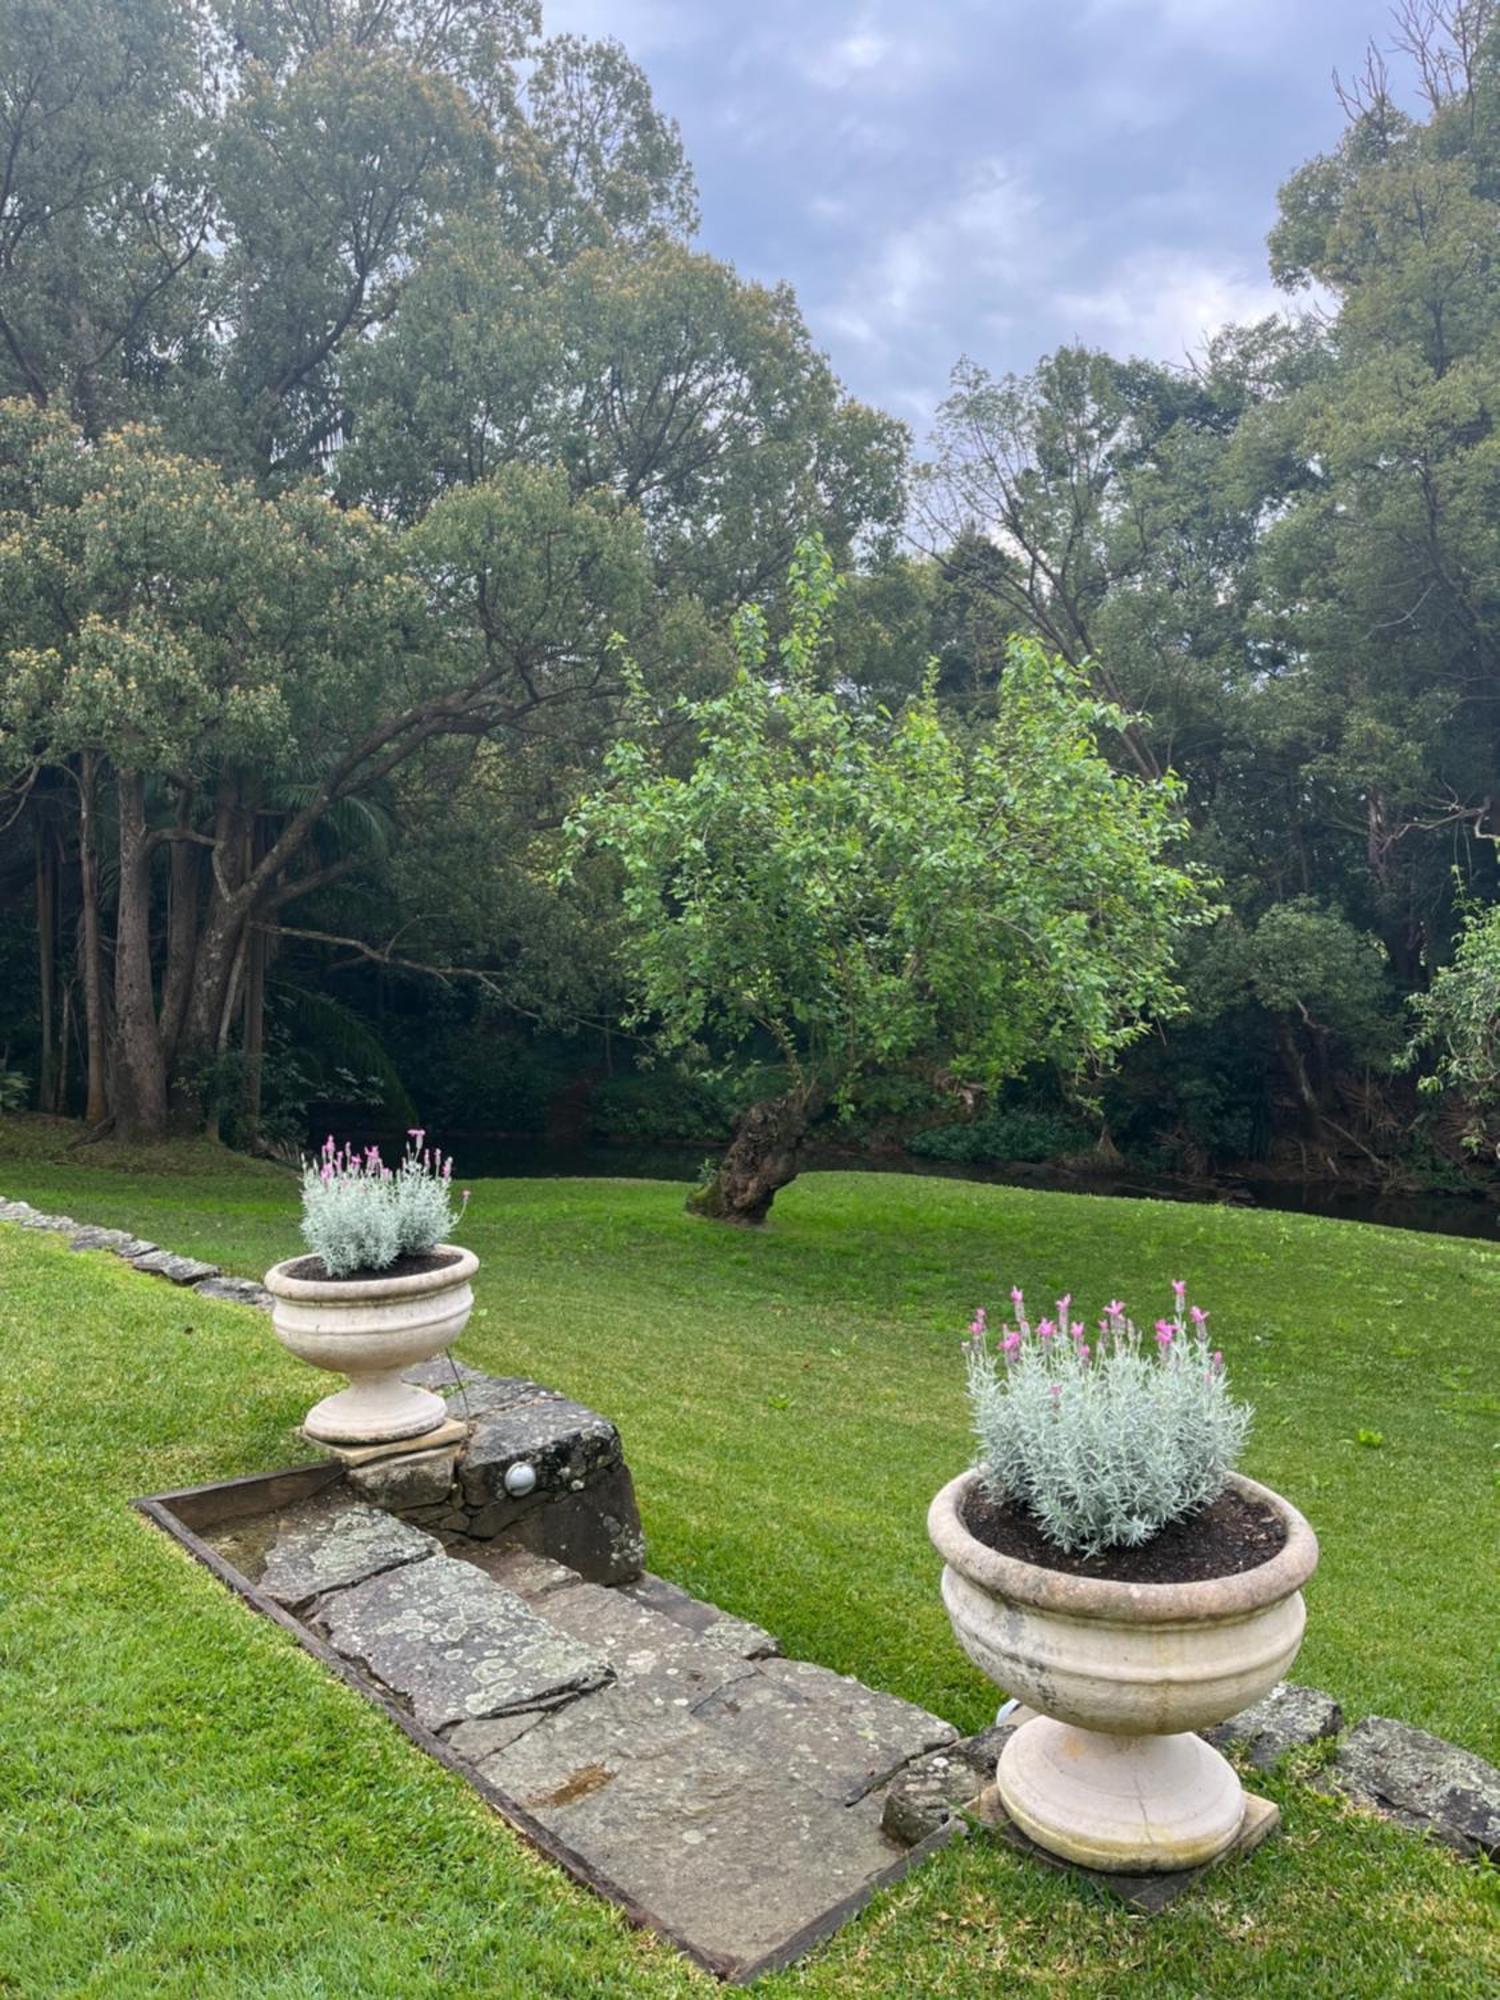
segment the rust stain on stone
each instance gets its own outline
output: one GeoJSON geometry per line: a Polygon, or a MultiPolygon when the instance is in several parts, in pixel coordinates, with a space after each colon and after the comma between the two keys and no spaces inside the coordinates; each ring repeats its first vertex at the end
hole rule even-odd
{"type": "Polygon", "coordinates": [[[571,1774],[567,1780],[553,1791],[527,1799],[526,1804],[532,1808],[565,1806],[576,1802],[601,1789],[612,1780],[614,1773],[608,1766],[597,1762],[582,1766],[571,1774]]]}

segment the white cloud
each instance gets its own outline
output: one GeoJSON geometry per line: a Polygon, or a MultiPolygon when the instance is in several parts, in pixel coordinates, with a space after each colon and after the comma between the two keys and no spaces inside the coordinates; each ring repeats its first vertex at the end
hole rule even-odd
{"type": "Polygon", "coordinates": [[[1053,303],[1056,315],[1070,324],[1076,337],[1119,353],[1178,363],[1202,348],[1207,339],[1228,323],[1256,320],[1286,310],[1287,300],[1266,278],[1200,254],[1151,248],[1118,264],[1095,285],[1060,292],[1053,303]]]}
{"type": "Polygon", "coordinates": [[[856,12],[832,38],[803,47],[783,31],[761,45],[765,52],[780,57],[789,56],[795,70],[805,80],[821,90],[893,97],[907,96],[927,87],[951,63],[951,43],[937,23],[929,19],[918,35],[890,23],[876,6],[867,6],[856,12]]]}
{"type": "Polygon", "coordinates": [[[815,310],[822,325],[868,347],[889,346],[916,325],[941,323],[956,292],[985,296],[1021,284],[1042,250],[1039,200],[1015,167],[999,155],[973,162],[957,192],[887,230],[854,265],[838,297],[815,310]]]}

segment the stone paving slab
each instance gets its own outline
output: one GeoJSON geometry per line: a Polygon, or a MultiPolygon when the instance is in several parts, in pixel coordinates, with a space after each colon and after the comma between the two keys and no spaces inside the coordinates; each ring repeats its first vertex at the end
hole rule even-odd
{"type": "Polygon", "coordinates": [[[780,1654],[780,1642],[764,1628],[724,1612],[649,1571],[636,1580],[620,1586],[622,1592],[648,1608],[671,1618],[715,1644],[720,1645],[743,1658],[756,1659],[780,1654]]]}
{"type": "Polygon", "coordinates": [[[757,1762],[782,1771],[789,1780],[833,1804],[847,1808],[890,1782],[911,1760],[957,1741],[957,1731],[948,1723],[912,1704],[811,1663],[773,1659],[758,1663],[753,1676],[733,1682],[697,1710],[722,1739],[757,1762]]]}
{"type": "Polygon", "coordinates": [[[313,1500],[289,1512],[269,1550],[259,1586],[277,1602],[295,1609],[326,1593],[355,1585],[377,1574],[440,1553],[442,1544],[434,1537],[374,1507],[341,1501],[313,1500]]]}
{"type": "Polygon", "coordinates": [[[530,1603],[535,1604],[555,1591],[579,1585],[583,1581],[575,1570],[518,1544],[502,1542],[471,1542],[460,1536],[450,1541],[449,1552],[461,1556],[530,1603]]]}
{"type": "Polygon", "coordinates": [[[417,1721],[435,1732],[467,1720],[553,1706],[608,1683],[612,1672],[601,1658],[542,1618],[520,1598],[471,1565],[443,1554],[394,1569],[317,1601],[311,1614],[338,1653],[366,1668],[382,1684],[408,1702],[417,1721]]]}
{"type": "Polygon", "coordinates": [[[616,1774],[585,1770],[553,1797],[532,1798],[528,1810],[611,1882],[731,1976],[784,1949],[806,1928],[836,1920],[840,1904],[864,1894],[904,1858],[904,1851],[882,1836],[878,1801],[838,1807],[750,1753],[701,1730],[667,1743],[655,1754],[631,1760],[616,1774]]]}

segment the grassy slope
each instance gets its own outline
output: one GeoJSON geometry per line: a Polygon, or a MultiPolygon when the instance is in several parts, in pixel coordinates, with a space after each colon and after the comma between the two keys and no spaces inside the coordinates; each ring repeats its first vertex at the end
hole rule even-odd
{"type": "MultiPolygon", "coordinates": [[[[1152,1303],[1180,1273],[1212,1310],[1237,1383],[1260,1411],[1247,1468],[1298,1499],[1324,1538],[1301,1674],[1335,1690],[1351,1712],[1394,1712],[1500,1758],[1493,1680],[1497,1524],[1494,1381],[1500,1254],[1471,1244],[1286,1216],[1051,1196],[949,1181],[811,1176],[778,1202],[774,1227],[754,1237],[689,1221],[675,1185],[595,1182],[485,1183],[466,1234],[483,1258],[479,1310],[462,1348],[476,1362],[539,1374],[617,1417],[637,1476],[655,1567],[782,1634],[786,1646],[978,1726],[994,1702],[947,1635],[921,1519],[928,1494],[966,1455],[956,1338],[964,1314],[1009,1286],[1152,1303]],[[1378,1450],[1352,1442],[1361,1427],[1385,1433],[1378,1450]]],[[[542,2000],[711,1990],[529,1855],[444,1773],[123,1508],[128,1495],[293,1461],[292,1426],[317,1386],[249,1313],[182,1295],[45,1237],[0,1229],[0,1993],[327,1996],[502,1992],[542,2000]]],[[[1284,1837],[1150,1925],[978,1843],[923,1870],[805,1966],[760,1990],[842,1996],[1089,1995],[1479,1996],[1500,1980],[1496,1878],[1299,1789],[1275,1784],[1289,1817],[1284,1837]]],[[[142,1164],[63,1156],[46,1127],[0,1124],[0,1189],[254,1271],[294,1246],[286,1178],[200,1149],[142,1164]]]]}

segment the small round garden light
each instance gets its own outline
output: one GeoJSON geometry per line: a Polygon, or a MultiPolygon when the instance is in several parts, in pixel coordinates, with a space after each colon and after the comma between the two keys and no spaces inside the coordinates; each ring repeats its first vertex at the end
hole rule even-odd
{"type": "Polygon", "coordinates": [[[512,1498],[521,1498],[530,1494],[536,1487],[537,1477],[535,1466],[526,1462],[519,1462],[508,1468],[504,1476],[504,1488],[512,1498]]]}

